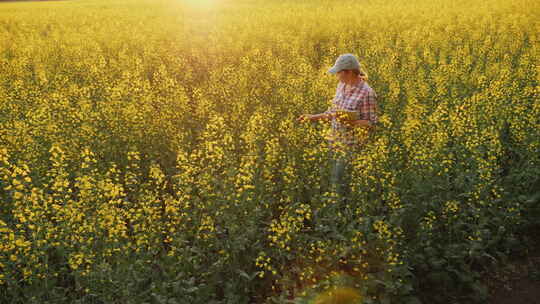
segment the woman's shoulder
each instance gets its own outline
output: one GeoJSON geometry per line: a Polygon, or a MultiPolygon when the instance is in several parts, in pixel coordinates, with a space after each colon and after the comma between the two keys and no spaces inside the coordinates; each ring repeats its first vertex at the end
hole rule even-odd
{"type": "Polygon", "coordinates": [[[377,95],[374,89],[365,81],[364,80],[365,85],[364,83],[364,88],[369,94],[374,96],[377,97],[377,95]]]}

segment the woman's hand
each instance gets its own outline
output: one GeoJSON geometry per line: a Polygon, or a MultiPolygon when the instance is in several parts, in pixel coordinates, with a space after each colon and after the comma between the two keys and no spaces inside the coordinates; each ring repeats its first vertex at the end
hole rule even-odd
{"type": "Polygon", "coordinates": [[[371,124],[369,120],[345,120],[342,122],[352,127],[363,127],[370,128],[371,126],[371,124]]]}
{"type": "Polygon", "coordinates": [[[304,114],[300,115],[297,119],[298,122],[304,122],[309,120],[313,120],[313,116],[315,115],[309,114],[304,114]]]}

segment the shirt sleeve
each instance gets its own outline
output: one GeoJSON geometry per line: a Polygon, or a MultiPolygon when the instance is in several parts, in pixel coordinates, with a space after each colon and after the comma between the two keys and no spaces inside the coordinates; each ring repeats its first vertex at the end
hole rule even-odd
{"type": "Polygon", "coordinates": [[[359,110],[361,114],[361,117],[363,117],[369,121],[371,125],[375,125],[378,123],[378,119],[377,110],[378,109],[377,102],[377,96],[375,92],[373,91],[369,91],[366,96],[364,101],[359,105],[360,109],[359,110]]]}

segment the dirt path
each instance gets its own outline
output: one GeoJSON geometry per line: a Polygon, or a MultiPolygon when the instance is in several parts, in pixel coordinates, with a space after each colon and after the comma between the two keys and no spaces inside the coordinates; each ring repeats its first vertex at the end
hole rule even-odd
{"type": "Polygon", "coordinates": [[[532,245],[529,251],[525,256],[511,260],[508,264],[501,267],[489,275],[486,281],[490,291],[490,299],[489,304],[540,304],[540,229],[535,229],[530,236],[532,245]]]}

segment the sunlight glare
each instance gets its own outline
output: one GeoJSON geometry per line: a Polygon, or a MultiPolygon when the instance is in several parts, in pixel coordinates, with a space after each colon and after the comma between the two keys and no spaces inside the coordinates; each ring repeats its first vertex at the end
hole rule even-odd
{"type": "Polygon", "coordinates": [[[218,0],[182,0],[180,1],[190,7],[197,8],[212,8],[216,6],[220,1],[218,0]]]}

